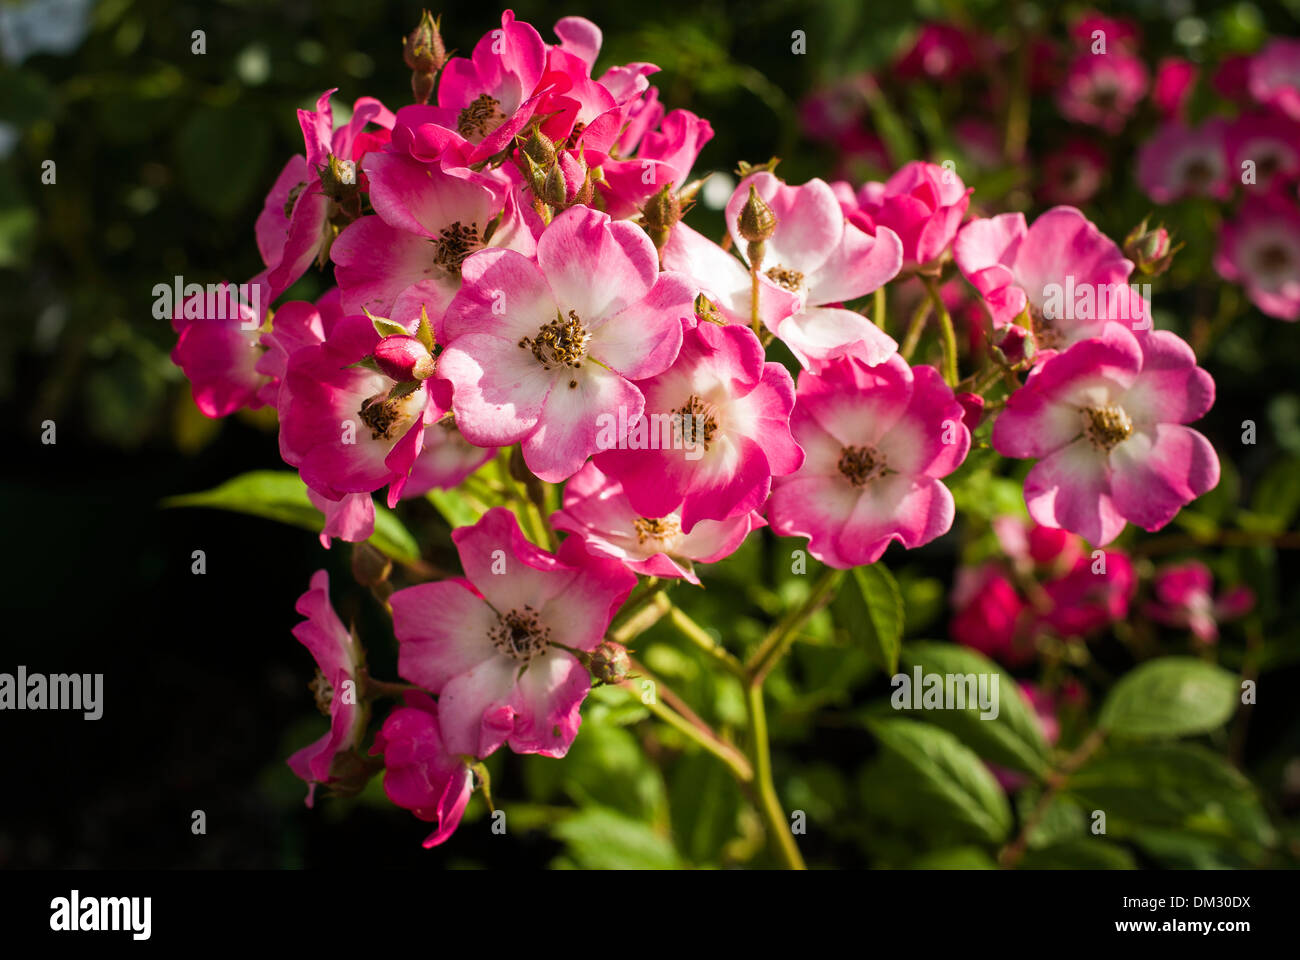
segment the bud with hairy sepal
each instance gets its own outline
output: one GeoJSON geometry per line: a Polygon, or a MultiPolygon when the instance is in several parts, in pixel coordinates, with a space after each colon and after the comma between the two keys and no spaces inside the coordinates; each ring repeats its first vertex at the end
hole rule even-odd
{"type": "Polygon", "coordinates": [[[611,641],[604,641],[587,655],[587,664],[594,678],[601,683],[612,684],[619,683],[628,677],[631,665],[631,660],[628,650],[621,644],[611,641]]]}
{"type": "Polygon", "coordinates": [[[534,126],[528,139],[523,142],[520,149],[523,154],[534,161],[541,168],[546,169],[556,162],[557,156],[554,142],[534,126]]]}
{"type": "Polygon", "coordinates": [[[655,246],[656,250],[662,252],[671,234],[672,229],[682,216],[682,208],[679,198],[672,190],[672,184],[665,184],[660,190],[648,199],[642,210],[642,219],[646,230],[655,246]]]}
{"type": "Polygon", "coordinates": [[[1126,236],[1123,246],[1124,255],[1132,260],[1139,271],[1146,276],[1158,276],[1168,270],[1176,253],[1184,244],[1173,245],[1171,236],[1163,224],[1153,229],[1148,227],[1148,216],[1126,236]]]}
{"type": "Polygon", "coordinates": [[[401,382],[426,379],[433,375],[435,368],[435,362],[429,351],[419,338],[409,335],[386,336],[376,344],[373,354],[374,359],[380,371],[394,380],[401,382]]]}
{"type": "Polygon", "coordinates": [[[440,32],[440,18],[435,18],[425,9],[416,28],[404,38],[403,57],[406,64],[412,71],[412,89],[416,104],[427,104],[432,94],[436,74],[447,61],[447,55],[440,32]]]}
{"type": "Polygon", "coordinates": [[[752,183],[749,188],[749,196],[739,215],[737,225],[740,236],[748,242],[747,254],[752,269],[759,270],[765,253],[765,243],[775,232],[777,221],[774,211],[758,193],[752,183]]]}

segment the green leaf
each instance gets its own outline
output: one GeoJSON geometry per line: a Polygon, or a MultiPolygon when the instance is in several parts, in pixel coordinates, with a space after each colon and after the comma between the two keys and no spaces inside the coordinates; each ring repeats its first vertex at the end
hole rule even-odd
{"type": "Polygon", "coordinates": [[[683,865],[670,840],[640,821],[601,807],[589,807],[566,819],[552,828],[553,836],[565,843],[568,853],[578,867],[588,869],[680,869],[683,865]]]}
{"type": "Polygon", "coordinates": [[[1251,511],[1264,518],[1263,525],[1271,532],[1280,532],[1289,528],[1300,511],[1300,484],[1296,484],[1294,479],[1300,469],[1300,460],[1288,457],[1273,464],[1258,481],[1251,502],[1251,511]]]}
{"type": "Polygon", "coordinates": [[[909,719],[894,719],[870,721],[869,727],[898,769],[913,773],[905,789],[910,805],[924,805],[938,815],[965,827],[976,837],[990,843],[1000,843],[1006,839],[1012,824],[1011,810],[1006,797],[988,769],[973,752],[944,729],[909,719]]]}
{"type": "Polygon", "coordinates": [[[1237,677],[1219,667],[1190,657],[1166,657],[1146,662],[1121,678],[1112,689],[1101,710],[1098,724],[1115,734],[1128,737],[1177,737],[1203,733],[1221,726],[1232,714],[1238,703],[1239,688],[1237,677]]]}
{"type": "Polygon", "coordinates": [[[581,736],[577,738],[562,765],[543,757],[530,757],[523,761],[525,776],[532,798],[539,801],[550,801],[562,796],[579,806],[609,809],[648,823],[666,825],[668,821],[668,797],[662,774],[647,756],[636,736],[629,729],[613,724],[608,716],[597,718],[589,715],[584,718],[581,736]]]}
{"type": "MultiPolygon", "coordinates": [[[[310,502],[306,487],[296,472],[265,470],[245,473],[207,491],[170,497],[162,502],[163,507],[204,507],[228,510],[266,518],[317,532],[323,529],[325,515],[310,502]]],[[[418,563],[420,559],[418,544],[396,515],[381,505],[375,504],[375,532],[367,541],[378,550],[393,559],[407,563],[418,563]]]]}
{"type": "Polygon", "coordinates": [[[742,805],[742,797],[734,779],[717,759],[701,751],[683,753],[674,763],[670,776],[669,796],[674,840],[682,852],[694,864],[715,865],[721,862],[726,845],[739,833],[738,815],[742,805]]]}
{"type": "Polygon", "coordinates": [[[489,507],[461,490],[448,490],[434,489],[427,492],[425,496],[434,506],[453,529],[476,524],[489,507]]]}
{"type": "Polygon", "coordinates": [[[865,647],[873,662],[891,674],[897,671],[904,623],[904,607],[901,592],[896,581],[882,563],[854,568],[851,572],[850,582],[840,589],[834,602],[835,617],[838,624],[856,640],[859,636],[865,641],[865,647]]]}
{"type": "MultiPolygon", "coordinates": [[[[1057,794],[1048,803],[1040,818],[1028,835],[1028,848],[1035,849],[1052,846],[1068,841],[1082,838],[1086,835],[1088,822],[1086,814],[1076,801],[1063,794],[1057,794]]],[[[1031,787],[1020,792],[1016,798],[1016,806],[1020,823],[1028,823],[1042,797],[1042,789],[1031,787]]]]}
{"type": "Polygon", "coordinates": [[[924,870],[996,870],[997,865],[990,855],[979,847],[964,846],[937,850],[923,855],[909,865],[909,869],[924,870]]]}
{"type": "Polygon", "coordinates": [[[1021,869],[1077,869],[1100,870],[1129,870],[1138,868],[1135,859],[1126,848],[1099,837],[1086,836],[1036,849],[1028,849],[1018,865],[1021,869]]]}
{"type": "Polygon", "coordinates": [[[1275,835],[1251,782],[1219,755],[1194,743],[1129,743],[1090,760],[1068,779],[1065,790],[1079,801],[1086,812],[1098,809],[1106,814],[1108,835],[1139,838],[1155,827],[1201,837],[1218,845],[1271,845],[1275,835]]]}
{"type": "MultiPolygon", "coordinates": [[[[966,704],[964,709],[926,710],[924,719],[951,732],[982,757],[992,762],[1041,776],[1047,771],[1048,747],[1034,712],[1023,696],[1016,680],[999,665],[971,649],[953,644],[934,642],[917,642],[909,645],[903,659],[906,667],[913,672],[910,679],[915,687],[914,669],[919,666],[923,674],[989,676],[989,687],[992,691],[993,677],[997,677],[997,716],[985,719],[978,704],[966,704]]],[[[921,691],[913,689],[913,702],[920,698],[921,691]]]]}

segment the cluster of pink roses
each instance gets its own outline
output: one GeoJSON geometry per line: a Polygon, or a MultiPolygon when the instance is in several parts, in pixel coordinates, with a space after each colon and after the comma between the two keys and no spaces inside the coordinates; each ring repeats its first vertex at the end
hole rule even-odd
{"type": "MultiPolygon", "coordinates": [[[[1166,205],[1187,197],[1202,197],[1231,205],[1213,264],[1223,278],[1243,286],[1253,303],[1270,316],[1296,321],[1300,313],[1300,39],[1273,38],[1257,54],[1228,56],[1211,71],[1184,57],[1166,56],[1149,68],[1141,56],[1142,31],[1133,20],[1087,12],[1073,21],[1065,45],[1037,34],[1028,45],[1027,91],[1052,96],[1061,117],[1076,127],[1094,128],[1114,140],[1147,104],[1159,127],[1137,152],[1135,182],[1155,203],[1166,205]],[[1228,113],[1192,117],[1196,87],[1204,80],[1228,113]]],[[[967,83],[974,75],[1004,75],[1017,52],[978,30],[934,23],[925,25],[894,64],[890,76],[904,83],[967,83]]],[[[885,143],[869,130],[867,111],[879,80],[865,73],[845,79],[806,98],[801,109],[807,133],[835,146],[843,171],[891,166],[885,143]]],[[[1039,159],[1037,193],[1043,203],[1082,206],[1097,196],[1112,168],[1128,165],[1125,158],[1110,156],[1095,137],[1070,132],[1039,159]]],[[[991,118],[1006,110],[1007,91],[994,84],[984,96],[983,110],[971,111],[951,132],[971,168],[993,167],[1002,144],[991,118]]],[[[1170,250],[1169,237],[1153,230],[1143,258],[1157,264],[1170,250]]],[[[1027,156],[1007,158],[1023,164],[1027,156]]]]}
{"type": "Polygon", "coordinates": [[[1162,104],[1163,124],[1139,151],[1137,171],[1139,185],[1156,203],[1167,204],[1192,195],[1230,204],[1236,209],[1223,224],[1214,266],[1225,279],[1243,285],[1252,301],[1263,313],[1292,322],[1300,318],[1300,41],[1280,37],[1270,42],[1256,56],[1231,58],[1222,63],[1211,80],[1223,99],[1237,109],[1235,117],[1211,116],[1190,124],[1187,115],[1189,97],[1199,77],[1196,65],[1175,59],[1162,63],[1156,85],[1170,92],[1162,104]]]}
{"type": "MultiPolygon", "coordinates": [[[[209,417],[264,403],[278,412],[280,450],[326,516],[325,537],[362,541],[374,530],[373,493],[386,487],[388,504],[459,484],[503,448],[516,446],[533,482],[566,485],[549,527],[567,534],[554,552],[526,538],[513,512],[500,506],[452,534],[466,577],[410,586],[390,596],[405,702],[387,716],[369,753],[382,756],[388,797],[436,826],[428,846],[454,831],[471,790],[473,764],[499,748],[560,758],[574,740],[596,660],[616,656],[604,634],[641,575],[698,581],[699,567],[731,555],[756,527],[808,539],[812,555],[838,569],[875,562],[895,540],[911,550],[949,531],[955,500],[942,481],[965,461],[984,407],[974,376],[958,391],[956,341],[946,344],[947,373],[908,361],[882,326],[848,305],[898,278],[934,284],[959,270],[976,293],[999,340],[1000,382],[1016,383],[992,427],[992,446],[1005,457],[1038,459],[1024,486],[1028,511],[1039,525],[1013,557],[1059,570],[1044,589],[1058,594],[1068,625],[1019,609],[1003,614],[1016,636],[1042,628],[1079,631],[1122,614],[1132,577],[1116,552],[1103,587],[1092,580],[1076,534],[1103,546],[1130,522],[1154,530],[1218,481],[1218,459],[1205,437],[1186,426],[1210,409],[1215,386],[1182,339],[1150,328],[1148,306],[1139,296],[1075,319],[1044,307],[1052,283],[1126,285],[1135,266],[1075,208],[1057,206],[1029,225],[1019,213],[968,220],[971,192],[949,168],[909,162],[885,182],[787,185],[769,169],[747,170],[725,210],[731,235],[721,246],[680,221],[697,188],[687,177],[712,129],[689,111],[664,112],[643,62],[593,73],[601,32],[580,17],[558,21],[554,45],[510,13],[464,57],[445,58],[435,24],[427,19],[407,46],[418,98],[439,69],[436,100],[392,111],[365,97],[335,130],[329,92],[300,116],[306,150],[286,163],[256,224],[265,270],[252,281],[272,304],[314,263],[332,263],[336,287],[316,302],[282,301],[267,317],[213,317],[178,309],[175,360],[192,380],[196,402],[209,417]],[[765,349],[779,339],[801,367],[796,381],[765,349]]],[[[357,644],[331,609],[323,571],[298,605],[307,620],[297,631],[320,665],[319,698],[332,717],[330,733],[290,761],[307,783],[337,783],[358,762],[374,691],[357,644]]]]}

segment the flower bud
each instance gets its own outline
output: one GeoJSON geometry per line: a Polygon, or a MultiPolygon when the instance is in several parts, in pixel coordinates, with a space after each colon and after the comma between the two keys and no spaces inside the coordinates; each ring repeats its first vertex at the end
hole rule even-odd
{"type": "Polygon", "coordinates": [[[546,169],[556,162],[556,151],[555,144],[535,126],[530,136],[522,145],[521,151],[538,165],[546,169]]]}
{"type": "Polygon", "coordinates": [[[765,252],[765,241],[771,237],[775,231],[777,219],[772,209],[757,192],[751,183],[748,198],[738,217],[738,232],[748,243],[747,255],[753,270],[760,267],[765,252]]]}
{"type": "Polygon", "coordinates": [[[738,231],[745,240],[751,243],[764,242],[774,234],[777,221],[773,210],[757,192],[751,183],[748,198],[740,213],[738,220],[738,231]]]}
{"type": "Polygon", "coordinates": [[[1183,244],[1174,245],[1166,228],[1162,225],[1154,229],[1148,227],[1148,218],[1145,219],[1129,233],[1124,242],[1123,249],[1126,256],[1134,262],[1137,268],[1145,276],[1155,276],[1163,273],[1170,267],[1174,255],[1183,244]]]}
{"type": "Polygon", "coordinates": [[[658,192],[648,199],[642,210],[642,217],[646,230],[657,250],[662,251],[669,238],[673,226],[680,221],[682,214],[681,204],[677,196],[672,190],[672,184],[665,184],[658,192]]]}
{"type": "Polygon", "coordinates": [[[344,203],[356,197],[359,191],[357,170],[355,162],[337,157],[331,153],[326,164],[322,165],[318,170],[322,191],[333,200],[344,203]]]}
{"type": "Polygon", "coordinates": [[[373,356],[381,372],[395,381],[402,382],[427,379],[434,373],[435,361],[425,346],[417,337],[406,335],[394,335],[382,338],[374,349],[373,356]]]}
{"type": "Polygon", "coordinates": [[[603,683],[619,683],[628,677],[631,661],[627,649],[621,644],[611,641],[604,641],[589,654],[588,665],[595,679],[603,683]]]}
{"type": "Polygon", "coordinates": [[[416,28],[404,38],[403,56],[406,64],[413,72],[431,74],[440,69],[445,63],[447,58],[445,48],[440,33],[440,18],[434,18],[429,11],[425,9],[416,28]]]}

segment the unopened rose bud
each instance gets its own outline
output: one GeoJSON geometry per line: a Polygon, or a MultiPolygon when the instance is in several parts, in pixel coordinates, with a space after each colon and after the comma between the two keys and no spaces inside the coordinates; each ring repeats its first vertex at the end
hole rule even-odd
{"type": "Polygon", "coordinates": [[[373,355],[377,365],[385,375],[398,382],[427,379],[434,373],[435,361],[425,346],[417,337],[406,335],[395,335],[382,338],[376,346],[373,355]]]}
{"type": "Polygon", "coordinates": [[[535,127],[531,134],[521,147],[521,151],[538,165],[544,168],[549,168],[556,160],[556,149],[552,140],[535,127]]]}
{"type": "Polygon", "coordinates": [[[416,28],[404,38],[403,57],[406,64],[412,71],[412,88],[416,104],[426,104],[432,93],[435,73],[447,62],[447,56],[440,32],[440,18],[435,18],[425,9],[416,28]]]}
{"type": "Polygon", "coordinates": [[[564,174],[558,163],[551,166],[544,179],[540,198],[545,202],[556,207],[561,207],[565,205],[567,198],[567,192],[564,174]]]}
{"type": "Polygon", "coordinates": [[[973,433],[979,425],[982,419],[985,405],[984,397],[978,394],[966,392],[956,394],[955,399],[962,408],[963,412],[963,421],[968,430],[973,433]]]}
{"type": "Polygon", "coordinates": [[[751,265],[757,270],[762,261],[765,248],[765,241],[775,233],[777,219],[772,209],[751,184],[749,188],[749,196],[738,217],[738,232],[748,243],[748,254],[751,265]]]}
{"type": "Polygon", "coordinates": [[[1126,256],[1133,261],[1139,271],[1145,276],[1155,276],[1164,273],[1170,266],[1174,256],[1183,244],[1174,245],[1170,235],[1163,225],[1152,229],[1148,227],[1148,218],[1145,219],[1129,233],[1124,242],[1123,249],[1126,256]]]}
{"type": "Polygon", "coordinates": [[[415,72],[429,73],[436,72],[446,61],[446,52],[440,33],[440,18],[434,18],[428,10],[424,10],[416,28],[404,38],[403,57],[407,66],[415,72]]]}
{"type": "Polygon", "coordinates": [[[357,171],[355,162],[337,157],[331,154],[327,162],[318,169],[322,191],[327,196],[341,204],[348,202],[357,196],[359,189],[357,171]]]}
{"type": "Polygon", "coordinates": [[[619,683],[628,677],[631,661],[628,652],[624,646],[612,641],[604,641],[590,653],[588,665],[595,679],[603,683],[619,683]]]}
{"type": "Polygon", "coordinates": [[[642,210],[642,217],[646,230],[657,250],[662,251],[669,238],[673,226],[680,221],[682,214],[681,204],[677,196],[672,190],[672,184],[666,184],[647,201],[642,210]]]}

